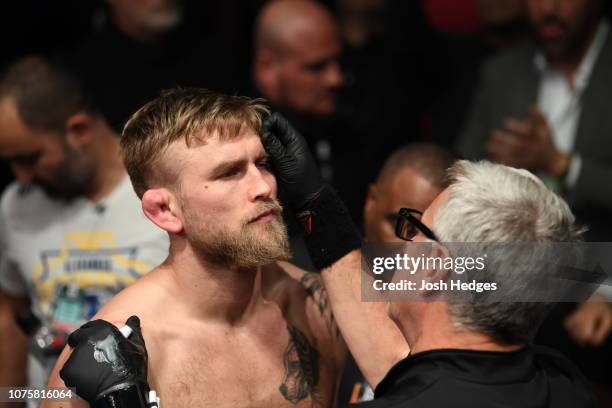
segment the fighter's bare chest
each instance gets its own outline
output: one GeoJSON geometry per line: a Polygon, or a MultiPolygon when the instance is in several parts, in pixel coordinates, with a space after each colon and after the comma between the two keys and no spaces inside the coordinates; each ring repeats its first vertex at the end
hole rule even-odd
{"type": "Polygon", "coordinates": [[[170,340],[149,350],[151,383],[161,397],[163,408],[199,406],[198,407],[322,407],[331,406],[335,390],[335,371],[332,366],[332,356],[322,355],[312,340],[302,330],[287,324],[284,328],[276,327],[275,332],[260,338],[256,336],[232,337],[223,340],[208,338],[190,339],[178,337],[170,340]]]}

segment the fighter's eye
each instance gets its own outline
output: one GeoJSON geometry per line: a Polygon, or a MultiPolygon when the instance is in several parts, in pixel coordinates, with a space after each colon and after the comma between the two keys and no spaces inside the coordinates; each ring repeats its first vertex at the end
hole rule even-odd
{"type": "Polygon", "coordinates": [[[231,178],[238,175],[239,174],[241,170],[237,167],[233,167],[224,172],[220,175],[220,178],[231,178]]]}
{"type": "Polygon", "coordinates": [[[271,164],[269,160],[267,159],[263,159],[259,161],[256,164],[258,168],[269,170],[271,169],[271,164]]]}

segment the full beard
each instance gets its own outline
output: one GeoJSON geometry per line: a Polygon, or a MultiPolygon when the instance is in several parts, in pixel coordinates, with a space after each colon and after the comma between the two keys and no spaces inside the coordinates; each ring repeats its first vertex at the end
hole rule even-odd
{"type": "Polygon", "coordinates": [[[38,185],[50,198],[57,200],[69,202],[79,197],[85,196],[93,190],[94,186],[95,173],[96,171],[95,166],[90,159],[67,146],[64,147],[66,156],[64,161],[56,171],[52,179],[48,180],[34,180],[34,183],[38,185]]]}
{"type": "Polygon", "coordinates": [[[255,223],[243,222],[238,232],[231,231],[218,225],[207,225],[197,237],[191,235],[190,240],[198,252],[209,262],[231,269],[251,269],[269,264],[279,260],[288,260],[291,256],[287,229],[280,216],[282,209],[278,201],[264,203],[260,208],[260,212],[275,210],[276,216],[265,223],[259,224],[255,223]]]}

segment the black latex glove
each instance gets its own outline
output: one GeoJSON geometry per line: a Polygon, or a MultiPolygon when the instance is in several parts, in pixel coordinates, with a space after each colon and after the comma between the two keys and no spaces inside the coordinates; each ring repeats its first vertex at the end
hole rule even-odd
{"type": "Polygon", "coordinates": [[[133,331],[127,340],[117,328],[105,320],[97,320],[86,323],[69,336],[68,343],[73,349],[72,353],[60,371],[60,376],[64,381],[67,387],[75,387],[79,396],[91,403],[101,397],[112,387],[119,385],[146,385],[148,357],[141,331],[139,317],[131,316],[126,323],[133,331]]]}
{"type": "Polygon", "coordinates": [[[317,198],[324,185],[322,181],[315,161],[311,154],[307,144],[303,137],[297,132],[281,114],[273,113],[264,121],[262,131],[262,144],[269,155],[280,187],[285,192],[290,204],[297,212],[307,208],[310,202],[317,198]]]}

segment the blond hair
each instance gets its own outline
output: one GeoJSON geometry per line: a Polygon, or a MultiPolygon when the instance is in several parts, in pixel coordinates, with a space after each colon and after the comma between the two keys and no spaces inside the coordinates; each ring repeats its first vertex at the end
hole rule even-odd
{"type": "Polygon", "coordinates": [[[265,116],[269,114],[269,110],[262,99],[253,99],[246,97],[220,94],[206,89],[190,88],[176,88],[164,91],[159,97],[149,102],[132,115],[125,125],[122,133],[121,142],[122,158],[136,193],[141,198],[145,191],[150,188],[151,177],[155,177],[169,180],[175,176],[158,171],[163,164],[160,160],[162,154],[173,142],[183,139],[188,147],[194,142],[202,142],[215,133],[222,140],[230,140],[238,138],[245,130],[250,129],[259,134],[265,116]]]}

